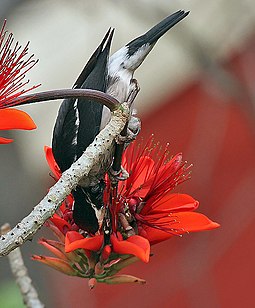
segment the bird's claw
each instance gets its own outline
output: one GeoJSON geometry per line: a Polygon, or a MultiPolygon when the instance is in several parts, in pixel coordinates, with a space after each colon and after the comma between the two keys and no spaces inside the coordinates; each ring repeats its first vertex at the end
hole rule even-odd
{"type": "Polygon", "coordinates": [[[135,140],[139,133],[140,133],[141,129],[141,122],[139,118],[133,115],[130,118],[129,123],[128,121],[127,135],[130,141],[131,141],[135,140]]]}
{"type": "Polygon", "coordinates": [[[141,128],[141,122],[139,118],[134,116],[131,116],[130,120],[129,120],[127,129],[127,133],[125,136],[119,135],[116,138],[116,142],[117,144],[121,144],[125,143],[127,145],[136,139],[136,138],[140,132],[141,128]]]}
{"type": "Polygon", "coordinates": [[[132,226],[131,226],[126,218],[125,214],[121,213],[117,214],[119,215],[119,220],[121,225],[124,230],[125,234],[129,237],[134,235],[136,234],[135,231],[132,226]]]}
{"type": "Polygon", "coordinates": [[[109,170],[109,176],[112,182],[113,181],[122,181],[126,180],[129,176],[129,173],[121,166],[120,170],[116,171],[111,168],[109,170]]]}

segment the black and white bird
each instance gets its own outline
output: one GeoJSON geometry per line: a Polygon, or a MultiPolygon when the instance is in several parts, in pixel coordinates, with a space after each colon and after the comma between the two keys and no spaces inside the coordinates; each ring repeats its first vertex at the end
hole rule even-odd
{"type": "MultiPolygon", "coordinates": [[[[142,63],[160,37],[189,14],[189,12],[179,11],[167,17],[156,25],[143,35],[131,41],[112,55],[108,61],[109,52],[113,33],[112,29],[109,30],[99,46],[93,54],[75,83],[73,88],[85,88],[94,89],[106,92],[114,97],[121,103],[126,101],[134,84],[133,76],[135,71],[142,63]]],[[[110,113],[108,108],[90,100],[80,99],[65,99],[60,107],[53,134],[52,148],[55,159],[59,166],[62,172],[69,168],[73,162],[79,158],[101,129],[105,127],[110,118],[110,113]]],[[[101,164],[93,168],[88,177],[84,177],[77,187],[73,192],[74,200],[73,218],[76,224],[82,229],[93,234],[97,232],[102,222],[104,214],[103,198],[104,182],[104,175],[109,168],[112,162],[114,153],[114,143],[113,150],[108,153],[102,160],[101,164]]],[[[136,117],[130,117],[130,130],[135,133],[138,129],[139,121],[132,121],[136,117]]]]}
{"type": "MultiPolygon", "coordinates": [[[[62,173],[66,170],[78,159],[100,131],[101,119],[103,106],[97,102],[82,98],[77,99],[65,99],[60,106],[53,133],[52,146],[53,155],[62,173]]],[[[105,170],[109,169],[112,159],[111,157],[105,157],[101,164],[93,168],[88,177],[84,177],[77,187],[72,193],[74,198],[73,218],[75,223],[82,229],[90,233],[95,233],[98,229],[104,217],[103,194],[105,185],[104,180],[105,170]]],[[[97,90],[105,92],[107,84],[108,64],[110,47],[114,30],[109,29],[102,41],[87,63],[74,85],[74,88],[91,89],[97,90]]]]}

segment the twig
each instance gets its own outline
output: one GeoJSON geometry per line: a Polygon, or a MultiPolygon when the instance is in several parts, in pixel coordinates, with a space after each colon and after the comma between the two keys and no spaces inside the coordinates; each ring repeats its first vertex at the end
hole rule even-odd
{"type": "Polygon", "coordinates": [[[3,105],[2,108],[5,108],[13,106],[23,105],[40,102],[45,101],[60,99],[69,98],[83,98],[92,99],[97,102],[105,105],[112,111],[116,110],[120,104],[115,98],[103,92],[95,90],[89,89],[62,89],[60,90],[54,90],[42,92],[35,93],[33,94],[20,96],[20,97],[8,104],[8,102],[3,105]]]}
{"type": "Polygon", "coordinates": [[[112,143],[123,129],[128,119],[129,113],[128,105],[125,103],[120,105],[118,109],[112,112],[111,120],[103,130],[98,135],[90,146],[86,150],[80,158],[66,171],[62,175],[58,182],[50,189],[48,194],[43,199],[33,210],[33,211],[5,235],[0,237],[0,256],[7,255],[12,250],[21,245],[26,241],[29,240],[44,223],[49,218],[54,214],[63,201],[71,192],[76,186],[83,176],[87,176],[92,167],[96,164],[98,164],[103,154],[110,149],[112,143]]]}
{"type": "MultiPolygon", "coordinates": [[[[24,264],[20,249],[18,248],[17,248],[11,252],[8,256],[9,261],[11,269],[12,272],[15,278],[17,284],[19,288],[25,305],[30,308],[43,308],[44,306],[41,302],[38,297],[38,294],[32,283],[32,281],[28,274],[28,270],[24,264]]],[[[1,234],[5,234],[9,231],[11,230],[10,225],[6,223],[1,228],[1,234]]]]}

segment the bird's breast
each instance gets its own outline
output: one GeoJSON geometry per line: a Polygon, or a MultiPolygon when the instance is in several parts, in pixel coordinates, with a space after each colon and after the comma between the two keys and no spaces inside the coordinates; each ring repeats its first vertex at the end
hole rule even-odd
{"type": "Polygon", "coordinates": [[[130,86],[130,82],[133,77],[133,72],[130,71],[125,69],[122,69],[117,72],[116,72],[109,76],[108,80],[107,93],[112,96],[116,99],[121,103],[126,102],[129,92],[130,86]]]}

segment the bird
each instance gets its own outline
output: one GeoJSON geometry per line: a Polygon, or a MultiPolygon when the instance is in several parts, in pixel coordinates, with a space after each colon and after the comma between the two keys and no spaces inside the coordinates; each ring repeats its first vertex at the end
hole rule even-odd
{"type": "MultiPolygon", "coordinates": [[[[53,155],[62,173],[69,168],[83,153],[92,142],[100,130],[101,117],[103,105],[90,99],[80,98],[78,99],[70,98],[64,100],[59,109],[53,132],[52,143],[52,147],[53,155]]],[[[105,185],[104,180],[105,171],[111,163],[111,157],[108,162],[106,156],[106,160],[99,165],[94,167],[89,174],[88,177],[84,177],[78,185],[72,192],[74,198],[73,213],[73,219],[76,225],[89,233],[94,234],[99,228],[104,216],[103,193],[105,185]]],[[[74,84],[72,88],[93,89],[105,92],[107,84],[108,64],[110,48],[113,35],[115,29],[110,28],[100,44],[92,55],[74,84]]]]}
{"type": "MultiPolygon", "coordinates": [[[[118,50],[109,58],[110,47],[113,35],[114,29],[110,28],[104,37],[102,41],[89,60],[74,84],[73,88],[83,88],[99,90],[108,93],[121,103],[126,102],[136,83],[133,77],[135,71],[142,63],[160,37],[190,13],[181,10],[172,14],[161,21],[144,34],[136,38],[118,50]]],[[[93,141],[95,137],[105,126],[110,118],[110,112],[108,108],[97,103],[92,100],[80,99],[65,99],[62,103],[56,121],[53,133],[52,148],[54,157],[62,172],[69,168],[82,154],[93,141]]],[[[104,178],[105,174],[110,168],[114,155],[115,144],[113,142],[111,151],[105,154],[100,164],[93,167],[88,176],[82,179],[72,193],[74,197],[73,218],[76,225],[90,234],[95,234],[99,229],[103,222],[105,210],[103,202],[103,194],[105,186],[104,178]]],[[[139,131],[140,122],[132,115],[133,109],[131,108],[128,130],[135,137],[139,131]]]]}

